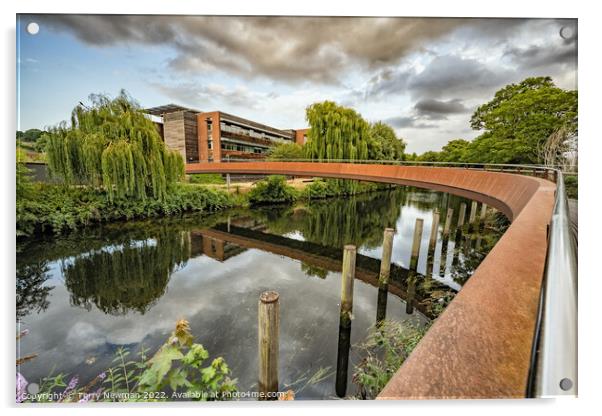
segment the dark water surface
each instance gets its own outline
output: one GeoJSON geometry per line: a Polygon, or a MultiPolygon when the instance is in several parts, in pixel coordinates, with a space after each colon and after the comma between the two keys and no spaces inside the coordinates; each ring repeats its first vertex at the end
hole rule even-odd
{"type": "Polygon", "coordinates": [[[260,293],[270,289],[280,293],[280,390],[293,389],[298,399],[335,398],[337,355],[349,351],[348,372],[337,374],[349,396],[357,392],[351,380],[354,367],[362,358],[355,345],[365,339],[379,309],[389,320],[411,320],[423,326],[438,308],[438,297],[456,293],[497,240],[501,232],[477,223],[470,234],[466,227],[456,246],[454,228],[458,218],[459,204],[465,202],[467,223],[472,201],[446,194],[409,187],[401,187],[354,197],[316,201],[296,206],[227,211],[210,216],[190,216],[113,224],[89,229],[62,237],[41,239],[19,247],[17,258],[17,318],[21,328],[31,331],[18,345],[19,356],[36,353],[40,356],[22,365],[21,372],[32,383],[51,373],[78,374],[82,385],[110,366],[115,351],[120,345],[136,352],[142,345],[152,352],[166,340],[180,317],[189,320],[194,336],[213,356],[224,356],[241,391],[257,389],[257,305],[260,293]],[[344,244],[357,244],[358,254],[350,348],[339,348],[340,266],[344,244]],[[392,276],[385,309],[378,301],[378,279],[383,231],[387,227],[395,227],[392,276]],[[407,273],[416,218],[424,220],[413,313],[406,313],[407,273]],[[455,209],[445,267],[441,267],[442,235],[448,206],[455,209]],[[428,243],[435,208],[441,213],[435,254],[429,256],[428,243]]]}

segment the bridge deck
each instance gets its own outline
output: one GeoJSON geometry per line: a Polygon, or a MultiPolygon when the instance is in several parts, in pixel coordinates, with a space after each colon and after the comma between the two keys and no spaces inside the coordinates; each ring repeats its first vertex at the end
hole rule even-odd
{"type": "Polygon", "coordinates": [[[536,317],[546,255],[547,241],[547,227],[554,204],[555,184],[543,179],[513,174],[468,169],[336,163],[280,162],[242,162],[238,163],[201,163],[187,165],[187,173],[215,173],[278,174],[343,178],[408,185],[444,191],[474,199],[492,205],[508,216],[512,224],[459,293],[431,328],[408,359],[380,394],[380,399],[441,398],[519,398],[525,396],[536,317]]]}

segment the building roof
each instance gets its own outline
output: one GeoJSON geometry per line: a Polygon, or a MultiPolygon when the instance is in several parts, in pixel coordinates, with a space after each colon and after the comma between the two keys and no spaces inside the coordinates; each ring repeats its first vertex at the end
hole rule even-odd
{"type": "Polygon", "coordinates": [[[157,116],[161,116],[164,114],[182,111],[187,111],[196,113],[200,113],[201,111],[193,108],[185,107],[171,103],[173,104],[168,104],[149,108],[142,110],[146,113],[157,116]]]}

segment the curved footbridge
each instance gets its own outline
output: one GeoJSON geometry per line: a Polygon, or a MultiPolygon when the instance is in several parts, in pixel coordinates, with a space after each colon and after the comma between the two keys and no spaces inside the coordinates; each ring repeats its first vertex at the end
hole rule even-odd
{"type": "Polygon", "coordinates": [[[548,246],[548,229],[555,207],[556,183],[537,177],[494,171],[462,168],[346,163],[279,162],[246,162],[188,164],[186,173],[274,174],[351,179],[414,186],[442,191],[470,198],[497,208],[511,220],[511,225],[452,302],[434,324],[409,357],[380,394],[381,399],[499,398],[521,398],[526,396],[532,365],[532,348],[538,322],[538,313],[548,246]]]}

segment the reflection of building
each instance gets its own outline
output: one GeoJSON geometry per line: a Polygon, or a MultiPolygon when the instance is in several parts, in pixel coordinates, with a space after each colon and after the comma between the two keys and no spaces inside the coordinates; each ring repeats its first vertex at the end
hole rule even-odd
{"type": "Polygon", "coordinates": [[[205,112],[172,104],[162,106],[146,109],[147,113],[161,118],[157,123],[159,131],[167,144],[170,148],[179,150],[187,163],[195,163],[201,161],[220,161],[228,158],[263,159],[269,148],[281,143],[295,143],[303,144],[306,139],[307,129],[295,130],[282,130],[219,111],[205,112]]]}
{"type": "MultiPolygon", "coordinates": [[[[248,248],[240,245],[212,235],[211,230],[205,229],[190,232],[191,240],[191,257],[196,257],[204,254],[218,261],[223,262],[230,258],[235,256],[247,250],[248,248]]],[[[241,217],[231,223],[238,226],[245,227],[251,230],[261,231],[265,229],[265,225],[251,218],[241,217]]]]}

